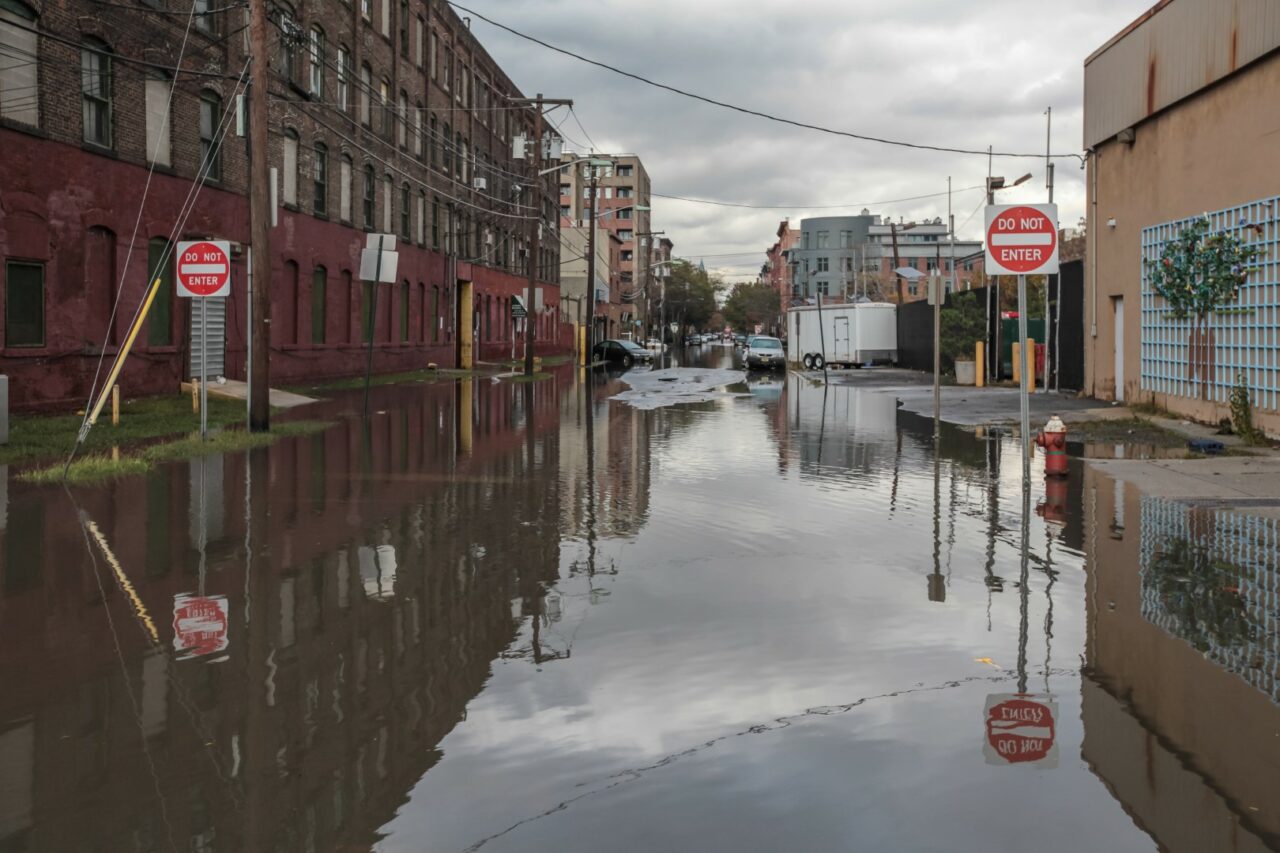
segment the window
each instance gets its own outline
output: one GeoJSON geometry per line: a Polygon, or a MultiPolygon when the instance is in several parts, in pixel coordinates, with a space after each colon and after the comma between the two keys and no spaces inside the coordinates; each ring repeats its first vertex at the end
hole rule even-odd
{"type": "Polygon", "coordinates": [[[829,257],[820,257],[816,259],[817,264],[816,267],[816,271],[820,273],[827,272],[829,271],[829,257]]]}
{"type": "Polygon", "coordinates": [[[807,250],[810,248],[810,232],[803,232],[803,248],[807,250]]]}
{"type": "Polygon", "coordinates": [[[380,114],[381,133],[389,139],[392,135],[392,124],[393,114],[389,81],[385,77],[380,80],[378,92],[378,107],[380,114]]]}
{"type": "Polygon", "coordinates": [[[407,242],[410,239],[411,229],[411,197],[409,184],[406,182],[402,184],[400,196],[400,237],[407,242]]]}
{"type": "Polygon", "coordinates": [[[372,0],[360,0],[361,18],[367,22],[371,20],[371,8],[372,0]]]}
{"type": "Polygon", "coordinates": [[[408,0],[401,0],[399,21],[400,57],[407,58],[410,49],[409,38],[409,21],[410,17],[408,0]]]}
{"type": "Polygon", "coordinates": [[[351,222],[351,195],[352,163],[349,157],[344,155],[340,162],[340,204],[339,217],[344,222],[351,222]]]}
{"type": "Polygon", "coordinates": [[[455,178],[460,181],[465,179],[465,148],[461,132],[460,131],[455,134],[455,147],[454,151],[455,155],[455,178]]]}
{"type": "Polygon", "coordinates": [[[426,202],[425,192],[420,190],[419,194],[416,201],[416,220],[417,224],[416,233],[416,242],[420,245],[425,245],[425,224],[426,202]]]}
{"type": "Polygon", "coordinates": [[[430,34],[428,63],[430,71],[430,75],[432,79],[438,79],[438,60],[437,62],[439,43],[437,32],[432,31],[430,34]]]}
{"type": "Polygon", "coordinates": [[[633,166],[627,165],[621,165],[616,167],[616,173],[617,177],[632,177],[634,173],[633,166]]]}
{"type": "Polygon", "coordinates": [[[625,250],[620,253],[620,260],[625,261],[632,261],[634,254],[632,250],[625,250]]]}
{"type": "Polygon", "coordinates": [[[40,347],[45,345],[44,288],[44,264],[10,261],[5,266],[5,347],[40,347]]]}
{"type": "Polygon", "coordinates": [[[168,79],[157,77],[146,77],[144,85],[147,158],[158,165],[171,165],[171,144],[168,118],[170,93],[172,84],[168,79]]]}
{"type": "Polygon", "coordinates": [[[451,141],[451,128],[449,123],[445,122],[443,126],[442,146],[443,148],[443,170],[447,176],[453,174],[453,151],[451,141]]]}
{"type": "Polygon", "coordinates": [[[379,7],[380,15],[379,30],[384,37],[390,37],[390,0],[380,0],[379,7]]]}
{"type": "Polygon", "coordinates": [[[616,193],[616,197],[620,199],[631,198],[634,196],[634,191],[632,187],[618,187],[616,193]]]}
{"type": "Polygon", "coordinates": [[[447,92],[451,90],[453,74],[453,57],[451,51],[446,51],[442,59],[443,72],[442,88],[447,92]]]}
{"type": "Polygon", "coordinates": [[[617,231],[618,238],[624,242],[632,241],[634,237],[634,231],[629,229],[625,229],[617,231]]]}
{"type": "Polygon", "coordinates": [[[829,232],[825,231],[818,231],[816,234],[816,249],[824,249],[828,248],[829,232]]]}
{"type": "Polygon", "coordinates": [[[619,220],[631,220],[633,217],[633,208],[626,208],[618,209],[616,215],[619,220]]]}
{"type": "Polygon", "coordinates": [[[560,212],[562,218],[570,218],[572,214],[572,210],[570,205],[561,205],[560,212]]]}
{"type": "Polygon", "coordinates": [[[371,127],[371,116],[370,95],[372,88],[371,70],[368,64],[362,64],[360,75],[360,85],[358,93],[360,122],[366,127],[371,127]]]}
{"type": "Polygon", "coordinates": [[[317,142],[314,149],[313,170],[313,207],[315,214],[323,216],[327,214],[327,193],[328,179],[327,148],[323,143],[317,142]]]}
{"type": "Polygon", "coordinates": [[[434,114],[430,117],[428,146],[430,147],[430,166],[439,169],[439,153],[440,147],[438,141],[438,119],[434,114]]]}
{"type": "Polygon", "coordinates": [[[382,199],[383,203],[383,212],[381,233],[388,234],[393,233],[392,229],[393,211],[393,182],[390,175],[384,175],[382,199]]]}
{"type": "Polygon", "coordinates": [[[325,58],[325,36],[323,30],[318,27],[314,27],[310,30],[309,41],[309,91],[312,96],[319,99],[323,97],[323,70],[325,58]]]}
{"type": "Polygon", "coordinates": [[[211,0],[195,0],[194,6],[195,26],[198,30],[207,34],[216,34],[218,18],[216,13],[212,11],[212,5],[211,0]]]}
{"type": "Polygon", "coordinates": [[[35,13],[27,6],[17,0],[0,0],[0,117],[34,126],[39,125],[38,54],[38,38],[35,13]]]}
{"type": "Polygon", "coordinates": [[[219,131],[222,119],[220,97],[215,93],[206,90],[200,96],[200,146],[201,162],[209,179],[217,181],[222,179],[219,131]]]}
{"type": "Polygon", "coordinates": [[[423,118],[424,110],[420,102],[415,105],[413,116],[412,137],[413,143],[413,152],[415,156],[421,159],[423,155],[423,118]]]}
{"type": "Polygon", "coordinates": [[[160,284],[150,310],[148,321],[148,345],[153,346],[172,346],[172,305],[174,297],[174,289],[172,275],[172,259],[168,257],[169,242],[163,238],[153,238],[148,243],[148,282],[153,282],[159,277],[160,284]]]}
{"type": "Polygon", "coordinates": [[[313,272],[313,276],[311,296],[311,343],[316,344],[324,344],[326,339],[327,272],[325,266],[316,266],[313,272]]]}
{"type": "Polygon", "coordinates": [[[372,231],[374,226],[375,206],[375,184],[374,171],[372,165],[365,165],[363,176],[362,201],[362,225],[367,231],[372,231]]]}
{"type": "Polygon", "coordinates": [[[417,16],[415,24],[415,30],[413,60],[415,65],[421,69],[423,66],[423,47],[425,28],[425,21],[421,16],[417,16]]]}
{"type": "Polygon", "coordinates": [[[284,77],[290,81],[295,81],[297,77],[295,38],[301,35],[298,25],[294,20],[292,12],[286,8],[281,8],[280,12],[279,37],[279,46],[282,72],[284,77]]]}
{"type": "Polygon", "coordinates": [[[83,141],[110,148],[113,140],[112,113],[112,68],[107,46],[95,39],[87,39],[81,54],[83,117],[83,141]]]}
{"type": "Polygon", "coordinates": [[[431,244],[433,249],[440,249],[440,205],[439,198],[433,196],[432,205],[431,232],[431,244]]]}
{"type": "Polygon", "coordinates": [[[344,46],[340,46],[337,55],[338,72],[337,85],[337,106],[344,112],[348,109],[349,101],[349,88],[351,72],[351,59],[349,50],[344,46]]]}
{"type": "Polygon", "coordinates": [[[285,205],[297,207],[298,174],[298,158],[299,150],[297,132],[286,128],[283,142],[282,189],[282,200],[285,205]]]}
{"type": "Polygon", "coordinates": [[[408,280],[403,280],[400,286],[399,311],[399,327],[400,341],[405,344],[409,339],[410,295],[410,286],[408,280]]]}
{"type": "Polygon", "coordinates": [[[401,90],[398,103],[398,114],[396,117],[396,125],[397,143],[402,150],[407,147],[407,125],[409,120],[408,107],[408,99],[405,91],[401,90]]]}

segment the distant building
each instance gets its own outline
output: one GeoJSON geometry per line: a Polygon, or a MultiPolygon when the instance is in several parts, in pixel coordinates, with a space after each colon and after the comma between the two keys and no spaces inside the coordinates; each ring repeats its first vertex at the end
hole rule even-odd
{"type": "Polygon", "coordinates": [[[1088,196],[1085,331],[1085,391],[1105,399],[1151,402],[1184,416],[1212,423],[1228,416],[1230,391],[1241,376],[1251,395],[1255,422],[1272,433],[1280,432],[1280,201],[1280,20],[1274,0],[1163,0],[1089,56],[1084,63],[1084,143],[1090,153],[1086,181],[1088,196]],[[1144,260],[1158,261],[1165,246],[1191,224],[1207,215],[1212,231],[1232,233],[1264,252],[1229,311],[1213,313],[1199,331],[1191,320],[1174,320],[1144,272],[1144,260]]]}
{"type": "Polygon", "coordinates": [[[561,275],[561,299],[565,309],[564,320],[579,324],[594,324],[593,341],[614,337],[618,334],[622,315],[628,312],[624,305],[618,270],[621,242],[602,225],[598,225],[595,245],[594,286],[589,288],[587,283],[588,271],[589,231],[587,227],[562,219],[561,228],[561,245],[563,256],[561,275]]]}
{"type": "Polygon", "coordinates": [[[776,232],[777,240],[766,252],[766,259],[762,272],[763,280],[778,292],[781,306],[786,306],[791,299],[793,286],[790,253],[800,242],[800,231],[791,227],[789,217],[780,223],[776,232]]]}
{"type": "Polygon", "coordinates": [[[861,297],[891,301],[911,301],[926,296],[923,280],[910,281],[897,275],[895,268],[913,268],[927,275],[935,271],[950,279],[955,271],[955,288],[965,290],[981,280],[983,264],[982,243],[978,241],[948,240],[948,226],[940,218],[918,223],[893,222],[864,210],[859,215],[804,219],[799,230],[799,243],[788,252],[792,277],[791,300],[808,300],[818,294],[833,298],[854,299],[861,297]]]}
{"type": "MultiPolygon", "coordinates": [[[[645,289],[651,278],[643,253],[639,253],[639,237],[651,233],[650,200],[650,181],[641,159],[635,154],[597,154],[591,156],[615,160],[615,166],[598,168],[598,195],[596,201],[596,216],[600,225],[618,238],[621,245],[618,270],[620,287],[627,293],[645,289]]],[[[589,216],[589,182],[582,165],[562,169],[559,176],[560,210],[562,219],[585,223],[589,216]]],[[[562,163],[568,164],[583,158],[585,154],[565,152],[562,163]]],[[[623,322],[629,326],[635,319],[634,308],[627,307],[623,322]]]]}

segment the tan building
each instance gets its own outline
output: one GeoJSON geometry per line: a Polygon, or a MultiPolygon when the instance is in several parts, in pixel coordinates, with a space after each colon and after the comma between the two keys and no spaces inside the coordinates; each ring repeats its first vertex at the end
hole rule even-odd
{"type": "MultiPolygon", "coordinates": [[[[651,276],[638,237],[651,232],[650,195],[650,179],[639,157],[634,154],[596,154],[592,156],[614,160],[615,166],[598,168],[598,193],[596,203],[596,216],[601,227],[607,229],[621,241],[619,264],[619,283],[625,293],[646,289],[651,276]]],[[[589,183],[583,167],[579,165],[560,172],[560,195],[561,217],[581,223],[589,217],[589,183]]],[[[581,159],[586,155],[566,152],[561,160],[566,164],[581,159]]],[[[624,322],[629,325],[635,318],[635,310],[628,308],[624,322]]]]}
{"type": "Polygon", "coordinates": [[[594,288],[587,287],[588,272],[589,228],[574,221],[561,219],[561,249],[563,258],[561,274],[562,290],[562,303],[566,309],[565,321],[579,324],[588,322],[588,317],[595,318],[595,341],[618,336],[623,314],[632,310],[624,301],[620,282],[619,261],[621,242],[602,223],[598,223],[595,244],[594,288]]]}
{"type": "Polygon", "coordinates": [[[1102,398],[1152,403],[1196,420],[1215,422],[1229,415],[1227,399],[1239,376],[1251,391],[1255,422],[1272,434],[1280,432],[1280,171],[1280,25],[1274,0],[1163,0],[1085,60],[1084,143],[1089,152],[1085,332],[1085,391],[1102,398]],[[1236,302],[1211,316],[1194,346],[1192,321],[1175,321],[1145,278],[1143,259],[1159,260],[1163,247],[1193,221],[1208,215],[1213,231],[1235,233],[1264,251],[1236,302]]]}

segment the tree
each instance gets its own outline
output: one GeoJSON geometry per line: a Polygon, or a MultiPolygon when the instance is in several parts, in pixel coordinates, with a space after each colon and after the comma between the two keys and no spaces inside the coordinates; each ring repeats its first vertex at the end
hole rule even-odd
{"type": "MultiPolygon", "coordinates": [[[[718,277],[711,276],[705,271],[683,259],[676,259],[670,266],[670,276],[665,280],[666,319],[668,323],[677,322],[682,329],[685,325],[704,326],[717,310],[715,294],[723,285],[718,277]]],[[[664,329],[662,333],[664,339],[669,334],[664,329]]]]}
{"type": "Polygon", "coordinates": [[[776,323],[780,310],[780,301],[777,291],[769,284],[756,282],[738,284],[734,286],[723,308],[725,318],[733,327],[745,330],[754,328],[757,324],[771,326],[776,323]]]}

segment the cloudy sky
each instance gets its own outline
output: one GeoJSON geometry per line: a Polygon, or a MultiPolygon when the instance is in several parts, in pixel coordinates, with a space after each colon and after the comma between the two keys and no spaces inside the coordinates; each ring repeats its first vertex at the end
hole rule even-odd
{"type": "MultiPolygon", "coordinates": [[[[1067,4],[1033,0],[813,0],[797,3],[756,0],[462,0],[462,5],[505,25],[581,54],[685,90],[782,117],[866,135],[951,147],[1043,155],[1045,147],[1045,107],[1053,106],[1053,151],[1067,154],[1081,151],[1082,60],[1149,7],[1154,0],[1075,0],[1067,4]]],[[[561,124],[570,146],[640,154],[658,193],[757,205],[777,205],[777,209],[730,208],[654,198],[654,225],[674,240],[678,255],[699,259],[731,279],[754,275],[781,219],[859,211],[862,207],[908,220],[947,215],[947,196],[904,202],[890,201],[944,191],[951,175],[959,237],[980,237],[982,191],[988,158],[897,148],[788,126],[698,102],[619,76],[529,43],[473,18],[473,31],[525,93],[574,99],[577,117],[561,124]]],[[[1044,159],[996,157],[993,172],[1011,180],[1030,171],[1034,179],[1000,197],[1005,202],[1045,200],[1044,159]]],[[[1063,225],[1075,224],[1084,211],[1083,173],[1074,157],[1057,160],[1056,196],[1063,225]]]]}

